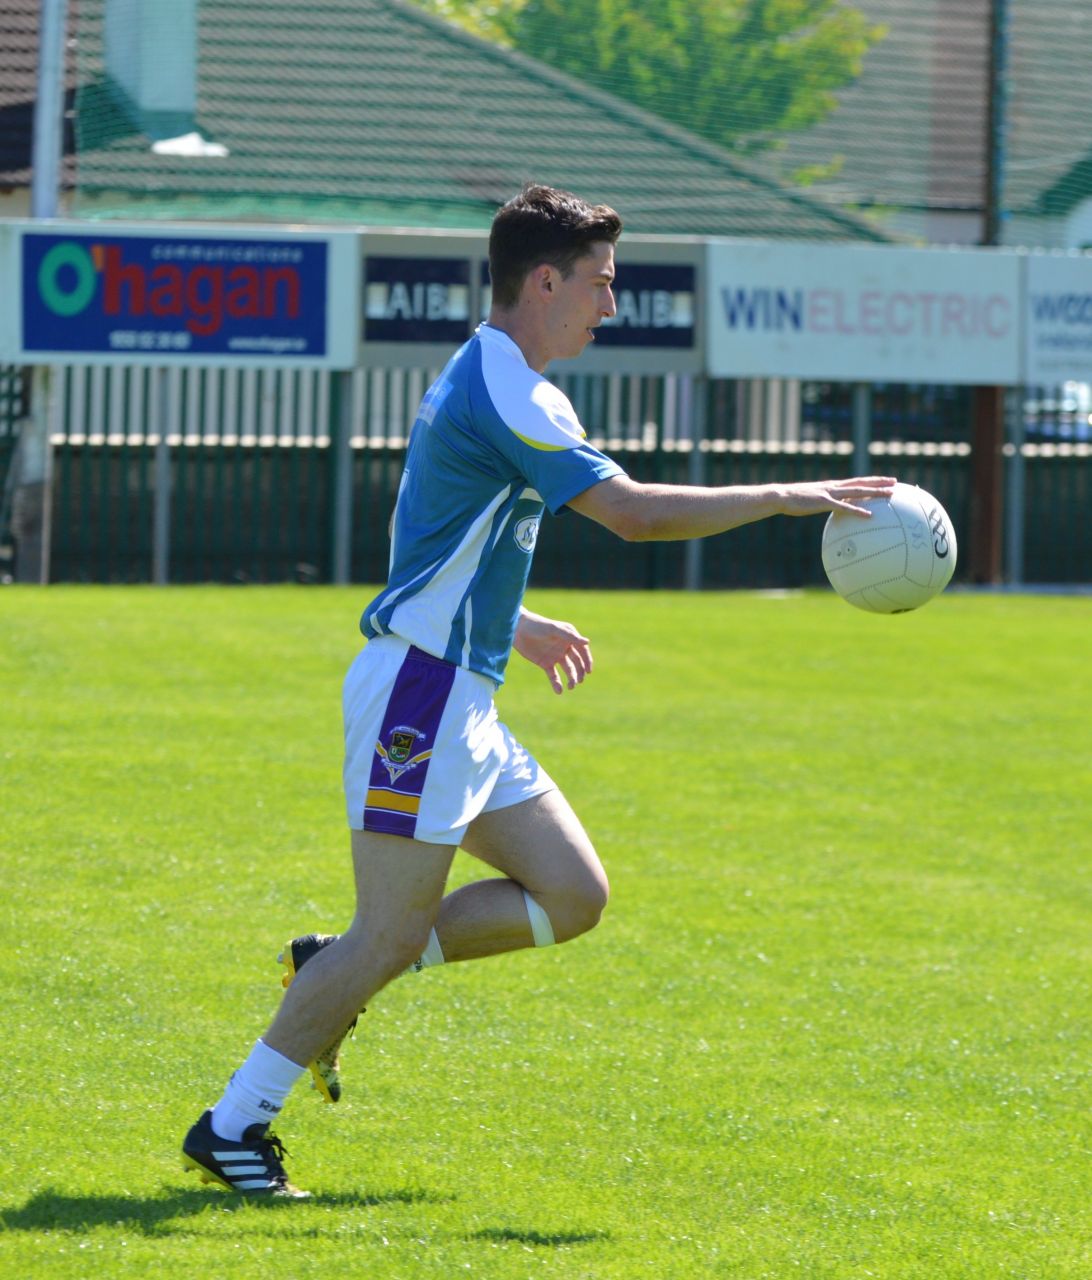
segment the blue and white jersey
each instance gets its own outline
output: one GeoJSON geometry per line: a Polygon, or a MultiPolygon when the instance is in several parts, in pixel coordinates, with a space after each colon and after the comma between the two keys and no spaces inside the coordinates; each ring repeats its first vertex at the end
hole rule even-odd
{"type": "Polygon", "coordinates": [[[502,683],[545,505],[555,514],[571,499],[601,480],[624,473],[618,465],[587,443],[584,431],[566,395],[528,366],[519,348],[503,331],[483,324],[451,360],[422,400],[412,432],[394,516],[388,585],[365,609],[360,628],[367,637],[396,634],[421,649],[502,683]]]}

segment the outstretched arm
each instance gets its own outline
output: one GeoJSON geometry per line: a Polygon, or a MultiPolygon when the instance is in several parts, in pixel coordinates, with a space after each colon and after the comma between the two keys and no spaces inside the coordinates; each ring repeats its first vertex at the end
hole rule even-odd
{"type": "Polygon", "coordinates": [[[597,483],[567,503],[574,510],[598,522],[628,541],[677,540],[708,536],[778,514],[798,516],[844,510],[869,516],[868,509],[859,505],[863,499],[890,496],[897,481],[891,477],[865,477],[793,484],[710,488],[697,486],[640,484],[623,475],[597,483]]]}
{"type": "Polygon", "coordinates": [[[555,693],[561,694],[566,686],[572,691],[592,670],[592,658],[589,640],[581,635],[571,624],[552,620],[521,607],[513,644],[515,651],[545,672],[555,693]]]}

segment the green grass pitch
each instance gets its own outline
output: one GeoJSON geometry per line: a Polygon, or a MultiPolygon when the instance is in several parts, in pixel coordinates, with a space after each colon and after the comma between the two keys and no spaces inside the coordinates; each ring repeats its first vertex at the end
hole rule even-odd
{"type": "MultiPolygon", "coordinates": [[[[1090,600],[947,594],[919,612],[889,619],[860,614],[831,595],[531,593],[531,606],[575,622],[593,639],[597,669],[583,688],[557,699],[539,673],[514,658],[500,712],[565,788],[596,842],[614,884],[601,928],[566,946],[401,978],[373,1004],[343,1059],[347,1100],[335,1109],[301,1086],[279,1122],[291,1176],[316,1194],[308,1205],[244,1203],[181,1172],[182,1134],[262,1031],[280,993],[274,955],[293,932],[343,927],[351,898],[340,784],[340,684],[367,589],[71,588],[0,591],[4,1084],[0,1094],[0,1275],[42,1278],[182,1276],[667,1280],[696,1277],[923,1280],[999,1277],[1088,1280],[1089,1246],[1090,879],[1090,600]]],[[[460,854],[455,880],[478,874],[460,854]]]]}

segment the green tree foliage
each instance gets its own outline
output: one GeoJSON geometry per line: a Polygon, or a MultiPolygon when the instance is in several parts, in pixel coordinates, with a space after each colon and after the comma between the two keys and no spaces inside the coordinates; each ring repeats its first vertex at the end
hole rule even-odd
{"type": "MultiPolygon", "coordinates": [[[[511,46],[510,23],[513,16],[526,0],[414,0],[418,6],[439,17],[457,24],[472,34],[503,45],[511,46]]],[[[577,12],[577,7],[574,3],[572,11],[577,12]]]]}
{"type": "Polygon", "coordinates": [[[870,25],[862,13],[839,0],[421,0],[423,6],[487,38],[497,39],[590,84],[610,92],[720,145],[749,153],[776,147],[780,133],[805,128],[824,118],[837,104],[836,91],[856,79],[867,51],[884,33],[884,28],[870,25]]]}

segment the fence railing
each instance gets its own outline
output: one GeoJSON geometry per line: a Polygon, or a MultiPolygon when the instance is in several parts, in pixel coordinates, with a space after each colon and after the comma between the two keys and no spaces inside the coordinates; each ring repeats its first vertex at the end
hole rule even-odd
{"type": "MultiPolygon", "coordinates": [[[[352,581],[380,581],[387,572],[387,526],[415,408],[436,369],[366,369],[347,375],[291,371],[71,367],[63,370],[52,437],[54,464],[52,580],[99,582],[228,582],[333,581],[339,576],[338,493],[351,498],[351,518],[340,558],[352,581]]],[[[853,388],[841,384],[568,374],[558,379],[597,444],[611,452],[636,479],[717,484],[779,482],[849,473],[861,456],[854,435],[853,388]]],[[[674,587],[792,586],[823,582],[815,521],[771,521],[695,544],[623,544],[588,521],[549,518],[536,554],[535,581],[543,585],[674,587]]],[[[1092,533],[1085,515],[1092,497],[1092,445],[1079,438],[1079,414],[1060,424],[1046,395],[1015,396],[1023,415],[1006,464],[1020,467],[1022,578],[1030,583],[1092,581],[1092,533]]],[[[869,462],[940,496],[963,538],[962,565],[971,528],[970,391],[959,387],[881,386],[871,388],[869,462]]],[[[25,381],[18,370],[0,369],[0,484],[8,469],[18,419],[25,411],[25,381]]]]}

